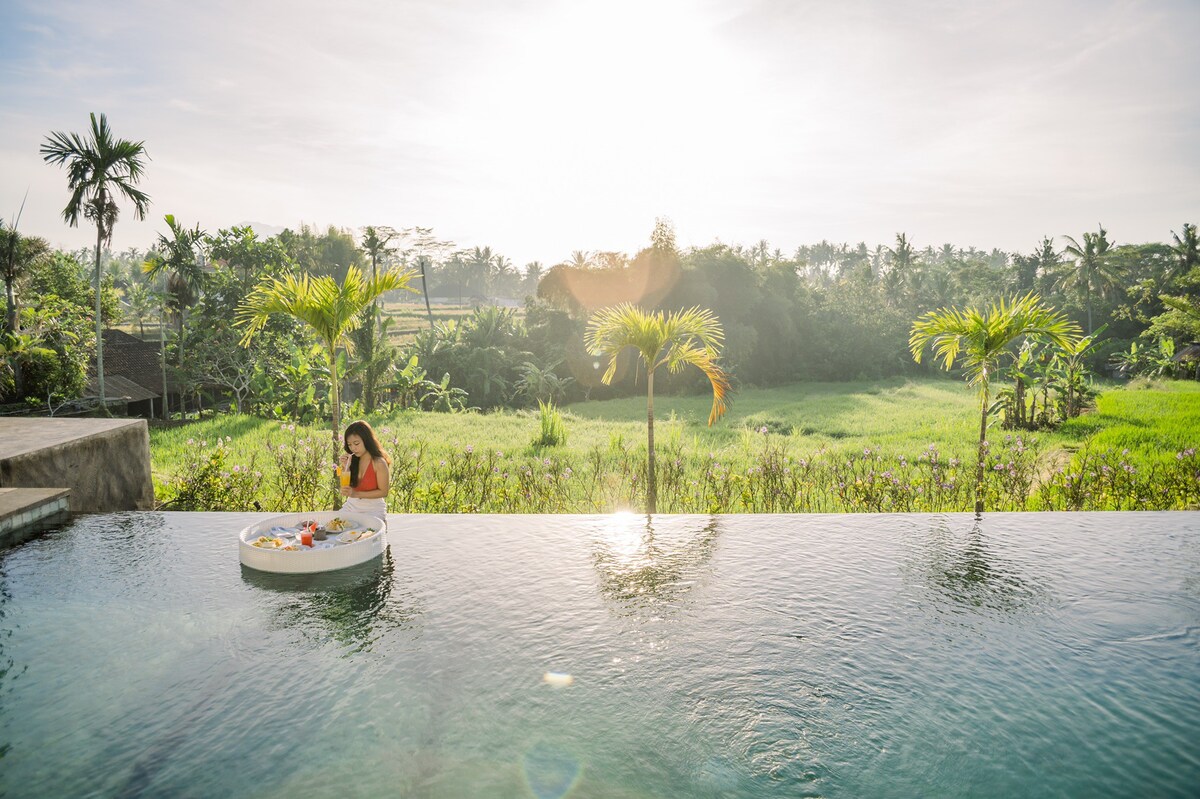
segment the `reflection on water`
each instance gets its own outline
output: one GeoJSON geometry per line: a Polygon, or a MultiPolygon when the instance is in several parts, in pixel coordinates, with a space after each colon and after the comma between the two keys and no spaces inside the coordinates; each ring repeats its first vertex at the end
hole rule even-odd
{"type": "Polygon", "coordinates": [[[946,517],[933,517],[931,526],[918,538],[909,554],[909,572],[916,574],[935,596],[963,609],[987,609],[1012,612],[1026,608],[1044,598],[1044,588],[1021,574],[1021,569],[1016,562],[1006,558],[990,547],[981,519],[977,515],[965,532],[956,532],[946,517]]]}
{"type": "Polygon", "coordinates": [[[628,610],[678,603],[705,574],[721,532],[719,517],[647,517],[620,512],[607,518],[593,540],[593,563],[601,578],[601,589],[604,595],[628,610]]]}
{"type": "Polygon", "coordinates": [[[412,628],[418,625],[421,614],[414,596],[400,591],[394,600],[395,585],[394,564],[389,546],[380,557],[356,566],[332,571],[302,574],[285,574],[264,572],[241,565],[242,580],[249,585],[273,595],[279,609],[273,618],[277,626],[297,629],[307,636],[319,638],[326,635],[350,648],[348,652],[370,651],[373,644],[391,630],[412,628]]]}

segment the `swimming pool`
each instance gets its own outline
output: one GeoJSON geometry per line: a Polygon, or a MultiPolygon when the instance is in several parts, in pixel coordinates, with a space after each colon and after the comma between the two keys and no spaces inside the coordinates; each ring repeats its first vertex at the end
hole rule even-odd
{"type": "Polygon", "coordinates": [[[641,797],[1192,796],[1200,780],[1200,513],[919,515],[661,517],[615,516],[390,516],[390,554],[364,567],[318,575],[269,575],[239,566],[236,533],[262,514],[135,513],[78,517],[58,530],[0,555],[0,794],[7,796],[195,796],[641,797]]]}

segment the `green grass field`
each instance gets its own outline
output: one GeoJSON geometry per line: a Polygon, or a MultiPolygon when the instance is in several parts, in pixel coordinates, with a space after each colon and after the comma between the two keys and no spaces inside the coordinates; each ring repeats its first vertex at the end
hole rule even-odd
{"type": "MultiPolygon", "coordinates": [[[[661,461],[676,464],[673,505],[659,510],[675,513],[707,508],[727,512],[772,506],[753,483],[753,473],[769,462],[796,463],[819,460],[835,473],[870,454],[872,476],[896,463],[914,465],[932,444],[943,462],[972,462],[978,423],[976,396],[961,382],[953,379],[895,380],[849,383],[808,383],[739,392],[729,413],[711,428],[705,424],[711,401],[708,396],[656,397],[656,440],[661,461]],[[725,482],[751,481],[739,499],[714,480],[713,463],[724,469],[725,482]]],[[[396,459],[396,480],[421,501],[404,509],[443,509],[589,512],[637,505],[639,478],[645,480],[645,398],[576,403],[562,410],[568,439],[565,445],[543,449],[531,445],[540,428],[538,413],[526,411],[473,414],[399,413],[370,420],[396,459]],[[517,485],[519,476],[544,471],[557,494],[546,494],[546,486],[517,485]],[[514,482],[497,498],[487,484],[489,471],[514,482]]],[[[1200,439],[1200,383],[1164,382],[1109,389],[1100,398],[1097,410],[1053,432],[1021,435],[1036,440],[1036,459],[1023,466],[1035,479],[1071,462],[1072,453],[1129,449],[1121,458],[1142,470],[1170,462],[1200,439]]],[[[328,427],[295,428],[279,422],[229,415],[151,433],[153,467],[159,500],[170,500],[178,491],[179,478],[197,473],[199,444],[225,441],[217,469],[260,472],[262,482],[245,488],[242,505],[257,497],[269,509],[287,504],[271,496],[276,485],[305,482],[304,472],[320,472],[332,457],[332,433],[328,427]]],[[[842,495],[805,509],[875,509],[875,499],[860,507],[842,495]]],[[[989,437],[999,451],[1009,434],[994,427],[989,437]]],[[[956,508],[967,476],[959,476],[954,497],[946,507],[956,508]]],[[[814,483],[811,492],[832,490],[814,483]]]]}
{"type": "MultiPolygon", "coordinates": [[[[418,331],[430,328],[429,315],[426,310],[423,299],[418,297],[401,301],[390,300],[384,303],[383,310],[384,317],[393,320],[389,338],[394,345],[401,346],[410,342],[418,331]]],[[[431,305],[430,310],[434,323],[441,324],[460,321],[474,313],[476,306],[470,303],[452,304],[435,304],[431,305]]],[[[517,319],[524,319],[524,307],[512,309],[517,319]]]]}

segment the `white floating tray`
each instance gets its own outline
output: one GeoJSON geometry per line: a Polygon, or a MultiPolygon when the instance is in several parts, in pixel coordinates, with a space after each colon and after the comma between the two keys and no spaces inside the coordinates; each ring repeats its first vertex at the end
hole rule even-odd
{"type": "MultiPolygon", "coordinates": [[[[387,546],[385,521],[369,514],[339,511],[312,511],[274,516],[246,527],[240,532],[239,549],[241,563],[256,570],[280,573],[309,573],[335,570],[358,565],[381,555],[387,546]],[[318,525],[325,526],[336,518],[343,519],[351,525],[348,529],[373,529],[378,532],[368,538],[347,543],[337,543],[326,548],[305,548],[295,551],[257,547],[251,543],[277,527],[291,528],[306,520],[316,521],[318,525]]],[[[330,541],[338,534],[330,533],[330,541]]]]}

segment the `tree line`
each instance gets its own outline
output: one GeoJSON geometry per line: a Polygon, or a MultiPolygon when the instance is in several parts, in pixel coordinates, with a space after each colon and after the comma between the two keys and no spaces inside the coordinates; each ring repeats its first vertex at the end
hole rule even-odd
{"type": "MultiPolygon", "coordinates": [[[[1080,327],[1089,343],[1076,359],[1091,369],[1169,374],[1182,368],[1173,357],[1180,347],[1200,338],[1200,247],[1195,224],[1185,223],[1166,243],[1119,243],[1105,228],[1040,240],[1026,253],[916,243],[900,232],[888,246],[821,242],[786,253],[766,243],[679,248],[669,222],[660,219],[638,253],[576,251],[550,268],[534,261],[520,269],[490,247],[460,248],[426,228],[292,229],[264,239],[248,226],[211,231],[167,214],[162,231],[147,250],[107,251],[122,202],[141,217],[151,201],[135,187],[144,170],[145,145],[115,138],[103,115],[93,116],[89,137],[53,132],[41,148],[46,162],[66,168],[69,200],[63,214],[67,224],[92,223],[98,235],[91,251],[63,252],[19,231],[19,218],[0,224],[0,267],[6,287],[6,315],[0,365],[0,401],[44,409],[83,396],[91,362],[103,380],[102,328],[123,321],[161,341],[170,383],[190,410],[218,404],[271,417],[299,418],[323,412],[342,393],[368,413],[383,405],[445,410],[523,407],[640,392],[647,375],[632,356],[620,359],[608,385],[585,344],[586,322],[595,311],[628,302],[649,310],[709,309],[724,327],[723,368],[733,386],[771,385],[798,380],[840,380],[922,373],[931,367],[912,359],[907,342],[913,321],[934,310],[977,306],[1033,293],[1080,327]],[[390,295],[370,303],[331,360],[310,329],[290,317],[273,317],[243,346],[243,331],[230,324],[258,285],[289,275],[325,278],[341,286],[353,270],[362,275],[407,274],[425,303],[426,323],[408,344],[395,344],[395,324],[381,309],[390,295]],[[457,322],[435,322],[430,303],[443,299],[478,307],[457,322]]],[[[660,390],[704,390],[702,375],[685,372],[660,376],[660,390]]],[[[1037,417],[1036,401],[1022,395],[1008,398],[1011,418],[1037,417]]],[[[1024,361],[1030,375],[1049,362],[1047,354],[1029,351],[1024,361]]]]}

